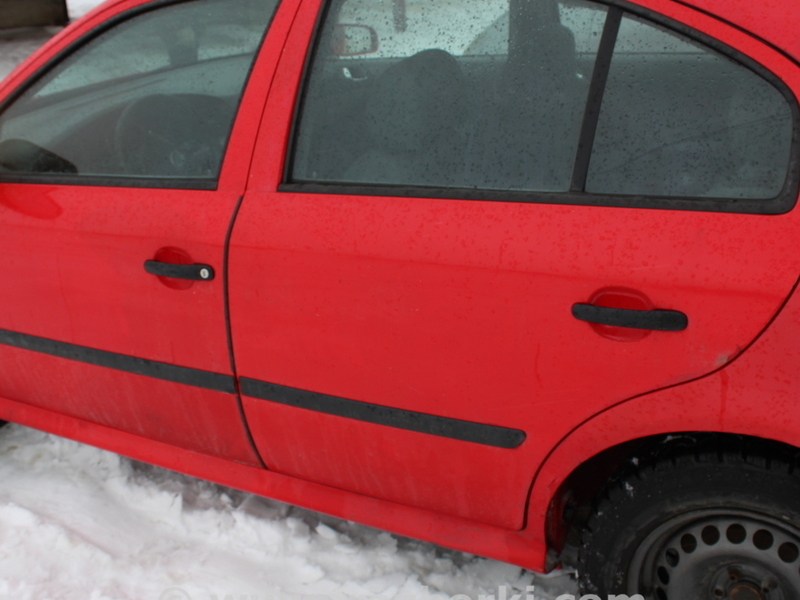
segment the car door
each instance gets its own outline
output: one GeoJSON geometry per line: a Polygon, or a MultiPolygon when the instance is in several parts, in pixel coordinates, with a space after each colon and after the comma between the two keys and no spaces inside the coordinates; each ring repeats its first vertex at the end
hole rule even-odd
{"type": "MultiPolygon", "coordinates": [[[[749,39],[748,51],[780,73],[781,80],[738,52],[657,13],[580,0],[492,3],[467,0],[435,7],[418,1],[375,3],[348,0],[329,4],[304,81],[298,78],[319,2],[308,2],[277,74],[266,112],[284,117],[262,125],[251,182],[235,225],[230,248],[231,321],[233,345],[248,424],[268,468],[358,493],[512,529],[522,527],[528,489],[540,462],[569,431],[598,412],[640,394],[700,377],[731,361],[769,324],[798,278],[795,141],[797,107],[791,91],[798,78],[789,61],[749,39]]],[[[741,35],[703,16],[661,1],[662,9],[735,44],[741,35]]]]}
{"type": "MultiPolygon", "coordinates": [[[[119,14],[104,12],[49,53],[56,56],[7,97],[0,119],[0,251],[2,257],[3,299],[0,303],[0,396],[123,431],[245,463],[259,464],[241,419],[228,346],[224,281],[226,236],[242,192],[253,142],[253,127],[260,117],[271,65],[268,58],[255,66],[257,80],[243,93],[259,47],[278,4],[276,0],[198,0],[187,2],[140,3],[119,14]]],[[[285,26],[277,25],[274,41],[285,35],[285,26]]]]}

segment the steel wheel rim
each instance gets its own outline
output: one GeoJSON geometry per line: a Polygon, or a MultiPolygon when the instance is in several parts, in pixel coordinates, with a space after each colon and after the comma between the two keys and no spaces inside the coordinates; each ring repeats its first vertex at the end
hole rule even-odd
{"type": "Polygon", "coordinates": [[[667,522],[654,530],[640,543],[631,560],[627,584],[628,593],[643,593],[653,600],[724,600],[800,600],[800,530],[786,523],[755,511],[728,509],[714,509],[688,512],[667,522]]]}

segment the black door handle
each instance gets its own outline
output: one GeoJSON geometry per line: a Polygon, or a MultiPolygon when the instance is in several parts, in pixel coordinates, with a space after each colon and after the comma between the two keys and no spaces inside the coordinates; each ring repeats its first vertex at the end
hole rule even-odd
{"type": "Polygon", "coordinates": [[[636,310],[604,307],[579,303],[572,306],[572,313],[575,318],[584,321],[603,325],[659,331],[681,331],[686,329],[688,325],[688,317],[680,311],[656,309],[650,310],[636,310]]]}
{"type": "Polygon", "coordinates": [[[144,268],[147,273],[158,276],[181,279],[207,281],[214,279],[214,271],[211,266],[200,264],[177,264],[148,260],[144,264],[144,268]]]}

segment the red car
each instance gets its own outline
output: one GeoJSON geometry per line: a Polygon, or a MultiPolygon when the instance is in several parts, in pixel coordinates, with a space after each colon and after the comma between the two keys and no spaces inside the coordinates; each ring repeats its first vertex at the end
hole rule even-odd
{"type": "Polygon", "coordinates": [[[637,594],[660,600],[720,598],[780,600],[800,598],[800,298],[794,291],[800,275],[800,128],[800,9],[789,3],[718,0],[112,0],[56,36],[0,87],[0,417],[237,488],[539,571],[573,563],[587,595],[637,594]]]}

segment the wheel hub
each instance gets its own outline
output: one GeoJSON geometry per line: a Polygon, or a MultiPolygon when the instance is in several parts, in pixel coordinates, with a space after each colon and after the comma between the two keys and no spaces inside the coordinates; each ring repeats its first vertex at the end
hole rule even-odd
{"type": "Polygon", "coordinates": [[[726,566],[718,570],[711,580],[709,598],[735,600],[769,600],[770,591],[774,586],[772,573],[760,565],[737,564],[732,566],[726,566]]]}
{"type": "Polygon", "coordinates": [[[634,556],[630,573],[639,580],[629,582],[629,589],[651,590],[647,598],[665,600],[798,600],[797,590],[800,590],[800,534],[789,525],[765,516],[740,512],[721,514],[705,511],[683,515],[678,521],[674,520],[651,533],[634,556]]]}
{"type": "Polygon", "coordinates": [[[765,600],[765,598],[762,594],[759,588],[748,582],[744,583],[740,583],[733,586],[727,594],[731,600],[765,600]]]}

